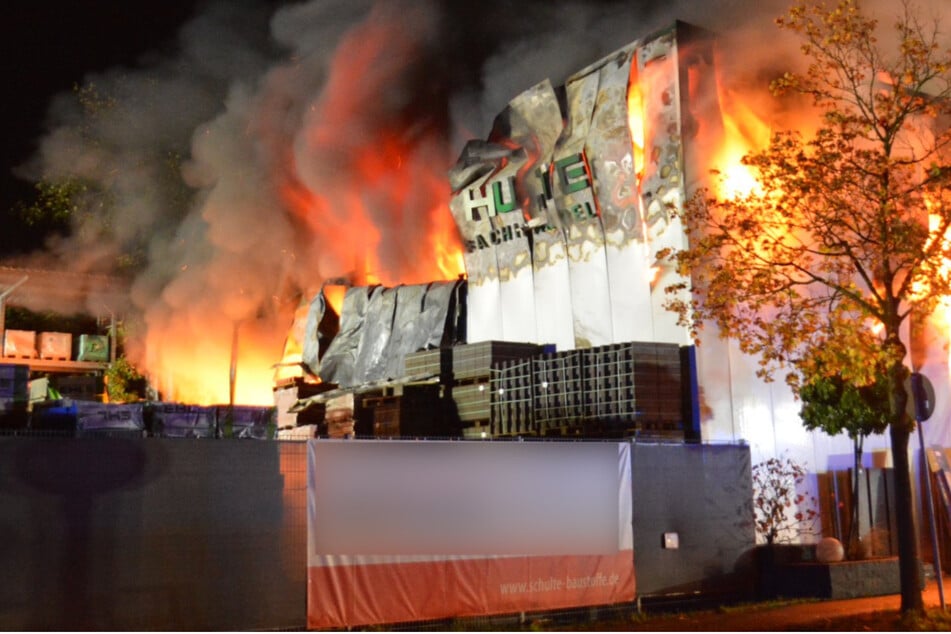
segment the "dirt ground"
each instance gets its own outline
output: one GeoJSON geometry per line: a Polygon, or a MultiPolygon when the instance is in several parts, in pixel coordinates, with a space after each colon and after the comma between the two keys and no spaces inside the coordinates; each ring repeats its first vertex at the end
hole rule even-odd
{"type": "MultiPolygon", "coordinates": [[[[904,631],[912,628],[899,620],[900,595],[887,595],[860,599],[827,601],[823,600],[743,606],[717,610],[709,610],[671,614],[644,615],[614,622],[603,622],[579,629],[599,631],[904,631]]],[[[938,583],[932,578],[926,585],[923,596],[927,608],[940,608],[938,583]]],[[[951,625],[951,617],[935,625],[934,621],[925,623],[925,629],[948,629],[951,625]]],[[[951,578],[944,576],[944,593],[947,604],[951,599],[951,578]]]]}

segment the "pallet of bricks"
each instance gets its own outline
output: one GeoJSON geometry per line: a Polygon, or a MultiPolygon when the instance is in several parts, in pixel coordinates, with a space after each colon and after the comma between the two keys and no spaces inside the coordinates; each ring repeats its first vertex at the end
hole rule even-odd
{"type": "Polygon", "coordinates": [[[533,406],[536,430],[540,435],[553,436],[578,436],[585,435],[584,420],[585,422],[584,366],[585,357],[582,350],[570,350],[540,354],[532,359],[533,385],[533,406]]]}
{"type": "Polygon", "coordinates": [[[363,398],[364,408],[372,417],[372,436],[379,438],[429,438],[449,435],[442,416],[442,397],[441,386],[437,383],[428,383],[408,384],[395,386],[381,394],[363,398]]]}
{"type": "Polygon", "coordinates": [[[453,346],[452,351],[451,376],[450,380],[451,396],[465,437],[479,438],[503,435],[514,435],[536,433],[531,411],[531,379],[529,375],[532,358],[544,349],[539,344],[493,341],[482,342],[453,346]]]}
{"type": "Polygon", "coordinates": [[[627,429],[635,425],[635,397],[633,383],[633,366],[625,361],[625,345],[607,345],[581,350],[582,384],[583,398],[582,417],[585,422],[585,436],[625,436],[627,429]]]}
{"type": "Polygon", "coordinates": [[[497,361],[492,365],[490,379],[491,414],[490,423],[490,432],[492,436],[511,436],[538,435],[538,429],[535,420],[534,411],[533,358],[497,361]]]}
{"type": "Polygon", "coordinates": [[[682,388],[680,347],[676,344],[631,342],[623,345],[618,357],[619,371],[624,376],[628,392],[633,395],[634,425],[629,428],[637,439],[650,440],[669,440],[680,441],[684,439],[682,388]]]}
{"type": "Polygon", "coordinates": [[[316,437],[327,434],[325,419],[325,405],[321,403],[313,403],[304,409],[298,412],[289,411],[300,401],[333,389],[334,385],[323,383],[309,383],[298,376],[280,381],[274,388],[274,397],[276,412],[277,438],[283,440],[298,440],[316,437]]]}
{"type": "Polygon", "coordinates": [[[541,434],[592,437],[633,437],[646,440],[683,440],[680,376],[680,352],[677,344],[630,342],[541,355],[534,360],[534,407],[537,426],[541,434]]]}

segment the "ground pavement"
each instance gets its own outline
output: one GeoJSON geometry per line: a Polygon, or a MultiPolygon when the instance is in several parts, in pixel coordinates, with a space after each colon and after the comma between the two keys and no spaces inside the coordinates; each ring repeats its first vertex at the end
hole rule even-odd
{"type": "MultiPolygon", "coordinates": [[[[830,629],[828,623],[835,619],[884,611],[898,612],[900,605],[900,596],[898,594],[847,600],[828,600],[803,602],[762,609],[739,609],[724,611],[712,611],[672,616],[668,618],[646,620],[641,627],[637,626],[625,629],[637,630],[670,631],[802,631],[830,629]]],[[[934,578],[928,580],[922,597],[927,608],[935,608],[940,606],[938,583],[934,578]]],[[[951,577],[944,576],[944,594],[947,609],[951,610],[951,577]]],[[[866,626],[855,629],[891,629],[876,627],[876,622],[871,622],[866,626]]]]}

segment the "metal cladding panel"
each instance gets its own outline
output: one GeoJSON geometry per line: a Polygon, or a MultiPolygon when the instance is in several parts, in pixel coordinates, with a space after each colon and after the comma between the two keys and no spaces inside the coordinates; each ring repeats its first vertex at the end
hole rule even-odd
{"type": "Polygon", "coordinates": [[[550,180],[551,156],[564,127],[563,119],[557,96],[547,79],[514,100],[522,117],[531,123],[534,137],[522,143],[531,160],[523,170],[523,177],[518,182],[522,200],[529,201],[523,213],[530,219],[525,231],[531,235],[534,303],[536,308],[536,341],[555,344],[558,349],[570,349],[574,347],[574,327],[571,302],[571,286],[565,234],[560,228],[550,180]]]}
{"type": "Polygon", "coordinates": [[[574,349],[574,322],[572,314],[571,291],[571,279],[567,254],[567,248],[562,231],[553,227],[533,233],[534,292],[537,311],[537,332],[540,342],[553,343],[558,350],[574,349]]]}
{"type": "Polygon", "coordinates": [[[370,289],[366,287],[355,287],[347,290],[344,299],[339,331],[330,344],[321,361],[319,376],[323,382],[346,386],[354,385],[354,370],[363,330],[370,289]]]}
{"type": "MultiPolygon", "coordinates": [[[[522,236],[515,239],[504,242],[497,249],[500,279],[500,298],[502,309],[502,338],[509,341],[526,341],[535,342],[539,341],[536,326],[536,310],[530,248],[527,238],[522,236]]],[[[508,226],[510,228],[517,227],[521,233],[521,220],[508,226]]]]}
{"type": "Polygon", "coordinates": [[[429,339],[429,333],[426,329],[428,324],[424,323],[421,318],[423,310],[423,299],[426,293],[426,287],[422,285],[399,286],[395,289],[396,299],[392,330],[386,347],[382,356],[385,365],[383,375],[390,378],[401,376],[404,366],[404,358],[406,354],[416,351],[425,346],[425,342],[429,339]]]}
{"type": "MultiPolygon", "coordinates": [[[[671,210],[682,210],[686,199],[684,168],[684,127],[681,98],[680,63],[678,47],[678,30],[673,29],[641,45],[637,50],[637,76],[644,103],[645,151],[646,160],[641,181],[641,194],[648,240],[652,253],[665,248],[682,249],[686,247],[686,238],[680,220],[672,217],[671,210]]],[[[684,280],[673,270],[663,266],[659,271],[651,297],[653,320],[653,340],[684,344],[689,343],[689,336],[685,328],[677,325],[677,316],[664,308],[665,296],[664,287],[684,280]]],[[[681,299],[689,301],[690,290],[685,290],[681,299]]]]}
{"type": "Polygon", "coordinates": [[[489,239],[494,230],[487,208],[490,201],[486,194],[486,188],[500,161],[510,154],[510,150],[500,146],[478,142],[469,142],[463,156],[450,172],[450,180],[456,192],[451,198],[450,207],[466,249],[463,257],[468,279],[468,302],[467,331],[469,341],[489,340],[502,338],[502,311],[498,265],[495,246],[489,239]]]}
{"type": "Polygon", "coordinates": [[[592,177],[584,150],[598,96],[599,76],[597,71],[571,77],[566,84],[568,110],[568,125],[559,140],[553,158],[553,192],[558,214],[558,222],[566,237],[571,285],[572,310],[574,322],[575,347],[582,348],[610,343],[612,339],[611,315],[604,236],[592,185],[592,177]]]}
{"type": "Polygon", "coordinates": [[[464,261],[468,277],[468,298],[466,326],[467,330],[467,341],[471,342],[503,339],[502,320],[501,294],[494,249],[483,249],[475,252],[464,254],[464,261]]]}
{"type": "Polygon", "coordinates": [[[454,281],[452,282],[433,282],[427,288],[423,298],[423,306],[420,318],[421,322],[420,335],[425,334],[425,338],[420,341],[416,350],[439,347],[442,343],[447,330],[456,327],[450,322],[457,317],[452,313],[455,290],[461,282],[454,281]]]}
{"type": "Polygon", "coordinates": [[[612,322],[612,342],[652,339],[652,328],[650,274],[653,258],[646,240],[638,187],[638,170],[643,168],[643,151],[634,153],[635,145],[644,141],[633,138],[630,117],[641,113],[629,113],[630,108],[636,107],[636,100],[629,104],[629,91],[632,79],[636,79],[635,44],[631,44],[606,58],[599,65],[599,94],[585,148],[592,173],[604,233],[612,322]]]}
{"type": "Polygon", "coordinates": [[[634,340],[654,340],[654,320],[650,280],[652,276],[651,267],[645,254],[646,248],[640,245],[630,245],[620,246],[608,244],[606,250],[611,297],[613,337],[615,343],[634,340]]]}
{"type": "Polygon", "coordinates": [[[492,133],[493,137],[507,133],[507,144],[513,148],[513,153],[494,176],[491,186],[495,211],[492,221],[498,241],[497,254],[501,287],[503,337],[510,341],[539,341],[536,325],[536,310],[533,278],[532,247],[528,237],[525,218],[534,215],[533,222],[545,222],[547,218],[542,209],[526,209],[518,192],[525,190],[525,178],[538,178],[530,173],[537,168],[539,159],[554,146],[555,136],[549,128],[556,121],[557,101],[548,82],[544,82],[516,96],[497,118],[492,133]]]}
{"type": "Polygon", "coordinates": [[[396,308],[397,289],[392,288],[378,287],[374,288],[367,306],[365,322],[354,368],[354,381],[358,384],[362,384],[385,379],[386,361],[385,354],[391,336],[396,308]]]}
{"type": "Polygon", "coordinates": [[[710,79],[697,77],[713,59],[701,51],[710,43],[681,24],[657,36],[630,44],[570,77],[565,86],[565,99],[560,103],[547,81],[515,97],[497,119],[489,141],[470,141],[449,177],[455,195],[451,207],[467,250],[465,259],[469,282],[468,342],[499,339],[553,342],[561,349],[584,348],[634,340],[689,344],[688,332],[664,306],[666,286],[682,279],[655,259],[659,249],[686,247],[684,231],[672,212],[681,209],[687,199],[684,136],[699,134],[691,116],[702,122],[712,96],[710,79]],[[525,321],[534,308],[535,337],[525,321]],[[529,276],[520,272],[529,268],[533,297],[526,298],[529,276]]]}

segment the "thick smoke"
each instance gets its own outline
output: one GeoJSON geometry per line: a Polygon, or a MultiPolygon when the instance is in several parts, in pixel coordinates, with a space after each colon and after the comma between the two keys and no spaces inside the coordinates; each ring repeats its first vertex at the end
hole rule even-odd
{"type": "Polygon", "coordinates": [[[164,387],[199,401],[215,398],[187,392],[185,385],[214,360],[219,388],[236,330],[243,350],[261,350],[263,394],[268,395],[267,366],[276,361],[292,310],[328,279],[352,275],[361,282],[418,283],[438,278],[436,234],[451,226],[445,173],[466,139],[485,136],[493,118],[514,95],[547,77],[557,85],[574,71],[629,42],[680,19],[722,34],[729,53],[720,59],[736,82],[767,82],[796,46],[771,23],[787,5],[777,0],[758,3],[755,13],[741,0],[702,3],[682,0],[654,8],[650,2],[457,2],[316,0],[272,10],[251,2],[211,4],[182,28],[175,46],[138,64],[86,77],[81,93],[59,96],[48,111],[50,127],[30,175],[50,180],[78,179],[87,186],[71,237],[50,244],[48,253],[73,270],[133,273],[132,303],[145,329],[129,340],[146,344],[130,351],[164,387]]]}

